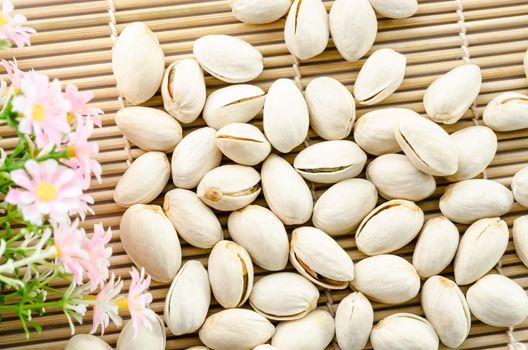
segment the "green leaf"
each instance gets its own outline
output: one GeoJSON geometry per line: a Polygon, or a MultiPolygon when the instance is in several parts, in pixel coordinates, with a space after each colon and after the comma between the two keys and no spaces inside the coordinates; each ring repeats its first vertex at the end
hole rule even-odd
{"type": "Polygon", "coordinates": [[[10,41],[6,39],[2,39],[4,40],[0,40],[0,48],[1,50],[5,50],[11,47],[12,45],[10,41]]]}

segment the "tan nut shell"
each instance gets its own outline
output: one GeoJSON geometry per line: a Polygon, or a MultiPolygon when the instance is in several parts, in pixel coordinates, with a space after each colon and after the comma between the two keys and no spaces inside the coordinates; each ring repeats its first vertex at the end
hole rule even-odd
{"type": "Polygon", "coordinates": [[[253,166],[263,161],[268,156],[271,151],[271,145],[260,130],[254,125],[242,123],[232,123],[221,128],[216,135],[216,141],[217,147],[221,150],[224,155],[239,164],[253,166]]]}
{"type": "Polygon", "coordinates": [[[370,0],[371,4],[376,11],[376,12],[385,17],[397,19],[405,18],[413,16],[416,12],[418,8],[417,0],[370,0]]]}
{"type": "Polygon", "coordinates": [[[121,331],[117,340],[117,350],[142,350],[146,349],[153,350],[162,350],[166,348],[166,340],[165,327],[163,321],[160,317],[156,316],[156,320],[154,321],[147,320],[147,322],[151,322],[152,328],[151,330],[144,326],[140,328],[139,334],[136,338],[132,321],[128,321],[125,326],[121,331]]]}
{"type": "Polygon", "coordinates": [[[506,92],[499,95],[489,102],[484,111],[483,117],[484,123],[492,129],[501,132],[518,130],[528,128],[528,96],[515,92],[506,92]]]}
{"type": "Polygon", "coordinates": [[[84,334],[78,334],[69,339],[64,350],[113,350],[108,344],[98,337],[92,335],[84,334]]]}
{"type": "Polygon", "coordinates": [[[284,16],[288,11],[293,0],[268,0],[264,1],[258,0],[229,0],[233,15],[242,22],[253,24],[262,24],[274,22],[284,16]]]}
{"type": "Polygon", "coordinates": [[[525,167],[517,172],[513,177],[511,186],[515,200],[523,206],[528,208],[528,167],[525,167]]]}
{"type": "Polygon", "coordinates": [[[373,329],[370,338],[373,347],[378,350],[407,350],[411,349],[434,350],[438,349],[439,340],[431,324],[426,319],[416,315],[408,313],[397,313],[382,319],[373,329]]]}
{"type": "Polygon", "coordinates": [[[528,215],[517,218],[514,222],[513,227],[513,239],[516,252],[519,257],[524,264],[528,267],[528,215]]]}
{"type": "Polygon", "coordinates": [[[326,349],[334,337],[334,320],[328,311],[320,310],[314,310],[306,316],[297,320],[280,322],[277,327],[275,334],[272,339],[271,344],[279,349],[297,350],[318,349],[326,349]]]}
{"type": "Polygon", "coordinates": [[[374,314],[372,306],[368,299],[361,292],[353,292],[343,299],[339,304],[336,312],[335,319],[336,336],[338,344],[342,350],[360,350],[364,348],[369,339],[373,324],[374,314]]]}

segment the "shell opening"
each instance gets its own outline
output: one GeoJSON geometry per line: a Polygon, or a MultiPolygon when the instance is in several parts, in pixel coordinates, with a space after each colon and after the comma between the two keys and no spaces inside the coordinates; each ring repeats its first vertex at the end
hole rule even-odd
{"type": "Polygon", "coordinates": [[[353,166],[355,164],[348,164],[350,165],[346,165],[334,167],[330,167],[312,168],[297,168],[298,171],[308,173],[331,173],[338,172],[344,170],[353,166]]]}
{"type": "Polygon", "coordinates": [[[226,107],[237,104],[240,104],[248,101],[255,100],[266,95],[263,93],[258,95],[257,95],[240,99],[226,104],[221,107],[226,107]]]}
{"type": "Polygon", "coordinates": [[[320,274],[312,269],[301,259],[294,252],[294,256],[297,261],[302,267],[305,271],[309,275],[316,280],[332,286],[339,286],[343,284],[343,281],[339,281],[328,278],[320,274]]]}

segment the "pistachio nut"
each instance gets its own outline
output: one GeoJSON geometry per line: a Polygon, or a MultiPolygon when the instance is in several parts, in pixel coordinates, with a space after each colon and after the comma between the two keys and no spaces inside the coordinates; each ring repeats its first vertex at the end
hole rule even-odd
{"type": "Polygon", "coordinates": [[[374,316],[373,307],[367,298],[361,292],[353,292],[343,299],[339,304],[336,312],[335,319],[336,338],[339,346],[343,350],[360,350],[364,348],[368,341],[372,329],[374,316]]]}
{"type": "Polygon", "coordinates": [[[257,86],[246,84],[238,84],[229,86],[217,90],[213,92],[208,96],[203,112],[203,117],[207,125],[215,129],[219,129],[228,124],[235,123],[245,123],[251,120],[262,110],[266,96],[265,92],[257,86]]]}
{"type": "Polygon", "coordinates": [[[290,262],[298,272],[312,282],[323,287],[331,289],[343,289],[347,287],[349,282],[354,279],[354,265],[352,259],[344,249],[331,237],[321,230],[311,227],[300,227],[293,230],[290,245],[290,262]]]}
{"type": "Polygon", "coordinates": [[[120,238],[124,249],[131,260],[139,267],[144,267],[146,271],[154,280],[165,283],[171,282],[180,268],[181,262],[181,249],[178,237],[172,224],[168,218],[164,215],[163,211],[159,206],[136,204],[127,209],[121,218],[120,227],[120,238]]]}
{"type": "Polygon", "coordinates": [[[190,123],[197,119],[203,109],[206,99],[206,86],[203,72],[200,66],[196,60],[191,58],[178,60],[169,65],[165,72],[162,84],[161,91],[165,110],[176,119],[184,123],[190,123]]]}
{"type": "Polygon", "coordinates": [[[513,239],[516,252],[519,257],[524,264],[528,267],[528,215],[524,215],[514,220],[513,227],[513,239]]]}
{"type": "Polygon", "coordinates": [[[375,255],[389,253],[401,248],[414,239],[418,234],[423,225],[424,219],[424,213],[414,202],[405,200],[392,200],[382,204],[373,210],[365,217],[356,231],[355,238],[358,250],[368,255],[375,255]]]}
{"type": "Polygon", "coordinates": [[[405,350],[414,349],[433,350],[438,349],[439,343],[438,337],[430,322],[419,316],[408,313],[397,313],[382,319],[373,329],[370,338],[373,348],[377,350],[405,350]]]}
{"type": "Polygon", "coordinates": [[[419,276],[423,278],[427,278],[440,273],[449,265],[455,256],[459,242],[459,232],[456,226],[450,220],[443,216],[436,216],[426,221],[419,236],[413,252],[412,262],[419,276]]]}
{"type": "Polygon", "coordinates": [[[253,311],[245,309],[230,309],[223,310],[208,317],[199,332],[199,339],[206,345],[212,349],[219,350],[247,350],[266,342],[271,338],[275,331],[275,327],[263,316],[253,311]]]}
{"type": "Polygon", "coordinates": [[[372,5],[376,12],[385,17],[396,19],[400,19],[410,17],[414,15],[418,9],[418,5],[417,0],[370,0],[371,5],[372,5]]]}
{"type": "Polygon", "coordinates": [[[114,191],[114,200],[118,205],[127,207],[139,203],[148,203],[155,199],[163,190],[167,184],[170,176],[170,165],[166,155],[161,152],[156,152],[152,151],[144,154],[137,158],[119,179],[114,191]]]}
{"type": "Polygon", "coordinates": [[[484,111],[483,116],[484,123],[493,130],[502,132],[518,130],[528,128],[528,96],[514,92],[506,92],[499,95],[489,102],[484,111]]]}
{"type": "Polygon", "coordinates": [[[337,235],[346,233],[356,229],[359,224],[368,213],[375,208],[378,197],[376,189],[372,183],[363,179],[349,179],[337,183],[329,188],[320,196],[314,206],[312,220],[315,227],[331,235],[337,235]]]}
{"type": "Polygon", "coordinates": [[[304,180],[287,161],[277,155],[271,154],[263,163],[261,172],[262,182],[262,188],[265,199],[270,208],[281,220],[286,225],[302,224],[309,220],[312,214],[313,204],[313,198],[310,189],[304,180]]]}
{"type": "Polygon", "coordinates": [[[272,320],[293,320],[301,318],[317,307],[317,303],[319,296],[319,291],[310,281],[298,274],[289,272],[278,272],[263,277],[255,283],[248,302],[255,311],[272,320]]]}
{"type": "Polygon", "coordinates": [[[513,178],[511,186],[515,200],[525,207],[528,207],[528,167],[525,167],[516,173],[513,178]]]}
{"type": "Polygon", "coordinates": [[[283,153],[288,153],[303,142],[308,134],[309,124],[309,114],[307,105],[301,92],[290,79],[279,79],[272,84],[268,91],[264,106],[263,122],[265,135],[274,148],[283,153]]]}
{"type": "Polygon", "coordinates": [[[357,0],[353,1],[343,0],[335,0],[330,11],[329,20],[330,31],[336,48],[344,59],[351,62],[358,60],[366,54],[372,46],[375,40],[377,33],[377,21],[375,13],[368,0],[357,0]]]}
{"type": "Polygon", "coordinates": [[[174,189],[166,193],[163,206],[163,210],[176,229],[177,233],[187,242],[196,247],[207,249],[212,247],[223,238],[223,233],[221,225],[218,219],[211,209],[200,200],[197,194],[192,191],[183,189],[174,189]]]}
{"type": "Polygon", "coordinates": [[[439,337],[442,343],[451,348],[457,348],[462,344],[469,334],[471,326],[471,315],[464,295],[460,289],[453,281],[441,276],[432,276],[423,285],[421,296],[421,304],[426,317],[432,325],[439,337]]]}
{"type": "Polygon", "coordinates": [[[240,123],[232,123],[221,128],[216,135],[216,142],[217,146],[224,155],[239,164],[253,166],[263,161],[268,156],[271,151],[271,146],[261,131],[256,127],[250,124],[240,123]]]}
{"type": "Polygon", "coordinates": [[[513,203],[513,195],[511,191],[503,185],[495,181],[484,179],[469,179],[448,186],[444,194],[440,199],[439,204],[440,209],[443,215],[455,222],[465,224],[469,224],[479,219],[493,217],[501,216],[507,213],[511,210],[513,203]]]}
{"type": "Polygon", "coordinates": [[[274,271],[283,270],[286,266],[288,260],[289,248],[288,236],[284,225],[276,215],[268,209],[257,205],[248,205],[247,207],[233,212],[229,215],[227,224],[230,236],[237,243],[246,249],[250,255],[254,263],[267,270],[274,271]]]}
{"type": "Polygon", "coordinates": [[[424,118],[407,118],[400,119],[394,129],[396,140],[403,151],[416,168],[428,174],[436,176],[445,176],[454,174],[458,168],[458,152],[449,135],[444,129],[435,123],[424,118]]]}
{"type": "Polygon", "coordinates": [[[293,55],[302,60],[308,59],[318,55],[323,52],[327,45],[329,37],[328,16],[324,5],[321,0],[295,0],[289,10],[285,25],[284,33],[284,37],[287,48],[293,55]]]}
{"type": "Polygon", "coordinates": [[[394,129],[400,119],[407,118],[422,118],[419,114],[411,110],[403,108],[382,108],[366,113],[357,120],[354,129],[354,141],[366,152],[377,156],[389,153],[396,153],[401,151],[395,136],[394,129]]]}
{"type": "Polygon", "coordinates": [[[112,67],[118,90],[121,96],[133,104],[136,105],[146,101],[154,95],[160,86],[162,81],[164,68],[165,64],[164,59],[164,54],[154,33],[149,29],[147,25],[141,22],[135,22],[127,24],[120,34],[115,45],[112,50],[112,67]]]}
{"type": "Polygon", "coordinates": [[[497,217],[481,219],[472,224],[465,232],[461,239],[454,263],[454,269],[455,279],[458,285],[466,285],[472,283],[490,271],[499,261],[505,252],[508,244],[509,236],[508,226],[506,222],[497,217]]]}
{"type": "Polygon", "coordinates": [[[299,174],[306,179],[313,182],[324,183],[334,183],[357,176],[363,169],[366,163],[367,157],[363,150],[353,142],[348,140],[334,140],[332,141],[325,141],[309,146],[300,152],[296,157],[294,161],[294,167],[299,174]]]}
{"type": "Polygon", "coordinates": [[[525,321],[528,316],[528,296],[521,286],[511,279],[505,276],[495,274],[491,274],[481,278],[472,286],[468,290],[466,296],[471,313],[482,322],[497,327],[508,327],[517,325],[525,321]]]}
{"type": "Polygon", "coordinates": [[[156,151],[169,152],[173,150],[177,143],[181,141],[182,137],[182,128],[178,122],[165,112],[154,108],[142,107],[126,107],[117,112],[115,118],[115,122],[122,133],[133,143],[139,147],[147,151],[156,151]]]}
{"type": "Polygon", "coordinates": [[[146,349],[153,350],[164,350],[166,347],[166,338],[165,327],[163,321],[160,317],[156,316],[156,320],[152,321],[146,318],[146,322],[150,322],[150,328],[145,325],[140,327],[138,335],[136,337],[132,321],[128,321],[125,326],[121,331],[117,340],[117,350],[142,350],[146,349]]]}
{"type": "Polygon", "coordinates": [[[445,177],[450,181],[460,181],[473,178],[483,172],[491,162],[495,156],[497,149],[497,137],[493,131],[489,128],[484,126],[472,126],[460,130],[450,135],[451,138],[457,149],[459,156],[458,169],[453,175],[445,177]]]}
{"type": "Polygon", "coordinates": [[[472,64],[464,64],[453,69],[436,79],[427,89],[424,96],[423,101],[426,112],[433,121],[446,124],[452,124],[458,121],[470,107],[477,97],[480,91],[482,80],[481,72],[479,66],[472,64]]]}
{"type": "Polygon", "coordinates": [[[263,71],[263,59],[262,55],[254,46],[239,38],[227,35],[205,35],[195,41],[193,47],[193,53],[203,69],[218,79],[230,83],[240,83],[249,81],[254,79],[263,71]]]}
{"type": "Polygon", "coordinates": [[[216,244],[210,254],[208,261],[208,270],[210,283],[215,299],[225,308],[231,308],[238,307],[244,304],[249,297],[253,286],[253,265],[250,257],[247,251],[242,247],[232,241],[223,240],[216,244]]]}
{"type": "Polygon", "coordinates": [[[92,335],[86,334],[78,334],[69,339],[64,350],[112,350],[112,348],[104,341],[98,337],[92,335]]]}
{"type": "Polygon", "coordinates": [[[192,259],[183,265],[173,280],[165,300],[164,317],[166,323],[170,331],[175,335],[179,335],[192,333],[198,330],[204,322],[209,308],[211,296],[208,274],[201,262],[192,259]]]}
{"type": "Polygon", "coordinates": [[[222,154],[216,145],[216,130],[208,127],[204,127],[193,131],[186,135],[176,147],[173,153],[171,162],[172,174],[172,178],[174,185],[181,188],[190,189],[196,187],[202,178],[206,173],[220,165],[222,154]]]}
{"type": "Polygon", "coordinates": [[[266,1],[254,0],[229,0],[233,15],[242,22],[250,24],[262,24],[274,22],[284,16],[288,11],[293,0],[270,0],[266,1]]]}
{"type": "Polygon", "coordinates": [[[308,350],[325,349],[331,342],[334,336],[334,320],[329,312],[321,310],[314,310],[304,317],[298,320],[286,321],[280,322],[277,326],[276,330],[271,342],[272,345],[279,349],[298,350],[308,350]]]}
{"type": "Polygon", "coordinates": [[[380,195],[387,199],[394,199],[398,198],[415,201],[420,201],[432,195],[436,188],[436,183],[433,176],[422,172],[413,165],[407,156],[399,154],[384,154],[374,159],[368,166],[366,172],[366,178],[375,185],[380,195]]]}
{"type": "Polygon", "coordinates": [[[369,298],[387,304],[401,304],[406,302],[413,298],[418,294],[420,287],[420,279],[412,265],[401,257],[394,255],[378,255],[363,259],[355,264],[355,277],[351,284],[354,289],[364,294],[369,298]]]}
{"type": "Polygon", "coordinates": [[[373,105],[383,100],[391,95],[401,84],[404,78],[406,66],[406,57],[403,55],[389,48],[383,48],[375,51],[365,62],[358,75],[354,85],[354,96],[359,103],[365,105],[373,105]]]}

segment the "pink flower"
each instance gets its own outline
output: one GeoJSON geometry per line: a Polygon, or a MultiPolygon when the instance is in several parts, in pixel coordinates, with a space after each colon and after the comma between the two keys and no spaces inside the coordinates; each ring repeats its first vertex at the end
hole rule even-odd
{"type": "Polygon", "coordinates": [[[8,0],[3,0],[2,11],[0,15],[0,39],[5,40],[10,40],[15,42],[18,47],[22,47],[25,45],[30,45],[30,39],[29,34],[37,33],[34,29],[29,27],[25,27],[21,25],[27,21],[25,16],[21,14],[17,14],[11,18],[11,13],[14,9],[13,4],[8,0]]]}
{"type": "Polygon", "coordinates": [[[102,288],[109,274],[108,270],[109,264],[110,266],[109,259],[112,254],[112,247],[105,247],[110,241],[112,237],[112,232],[110,228],[105,232],[102,223],[94,225],[94,233],[91,239],[85,239],[82,243],[82,248],[88,253],[89,259],[89,263],[85,266],[89,281],[90,289],[94,290],[99,286],[102,288]]]}
{"type": "Polygon", "coordinates": [[[145,278],[145,272],[143,268],[141,270],[141,274],[133,267],[130,273],[132,279],[128,295],[128,309],[131,316],[131,321],[133,322],[134,336],[134,340],[138,335],[142,326],[152,330],[152,324],[156,319],[156,314],[148,306],[153,300],[151,293],[147,292],[151,281],[151,277],[147,275],[145,278]]]}
{"type": "Polygon", "coordinates": [[[68,122],[67,115],[71,107],[69,101],[63,98],[59,83],[56,79],[50,83],[46,75],[32,71],[26,73],[21,81],[20,87],[23,94],[16,96],[13,100],[13,110],[22,114],[20,118],[19,130],[26,134],[34,134],[36,143],[38,147],[43,147],[49,143],[60,145],[65,135],[70,132],[70,126],[68,122]]]}
{"type": "Polygon", "coordinates": [[[90,255],[83,247],[86,237],[84,230],[78,228],[78,219],[72,225],[64,224],[54,225],[54,230],[53,237],[58,256],[68,272],[72,273],[75,282],[78,286],[82,284],[86,262],[90,260],[90,255]]]}
{"type": "Polygon", "coordinates": [[[68,84],[63,95],[65,99],[69,101],[71,105],[71,117],[75,118],[79,121],[89,120],[99,127],[101,127],[101,121],[100,116],[104,112],[98,108],[87,108],[86,105],[94,96],[91,92],[79,92],[77,86],[72,84],[68,84]]]}
{"type": "Polygon", "coordinates": [[[60,165],[54,160],[50,159],[38,164],[35,160],[30,160],[25,163],[25,169],[14,170],[10,174],[12,180],[20,188],[11,188],[6,197],[6,201],[12,204],[18,205],[22,212],[24,219],[37,224],[41,224],[43,220],[43,216],[49,216],[49,219],[60,223],[69,222],[69,213],[81,210],[86,204],[85,199],[82,199],[82,181],[73,170],[60,165]]]}
{"type": "Polygon", "coordinates": [[[119,309],[116,301],[124,283],[119,279],[115,282],[115,275],[112,273],[108,282],[97,295],[94,300],[88,300],[87,302],[93,305],[93,326],[90,332],[91,334],[95,333],[98,327],[101,326],[101,335],[103,335],[106,327],[108,327],[110,319],[119,327],[121,324],[122,320],[118,314],[119,309]]]}
{"type": "Polygon", "coordinates": [[[20,88],[22,79],[24,78],[24,72],[19,69],[18,69],[17,65],[16,60],[11,61],[1,60],[0,62],[0,66],[4,67],[6,71],[11,82],[12,87],[16,89],[15,90],[20,88]]]}

